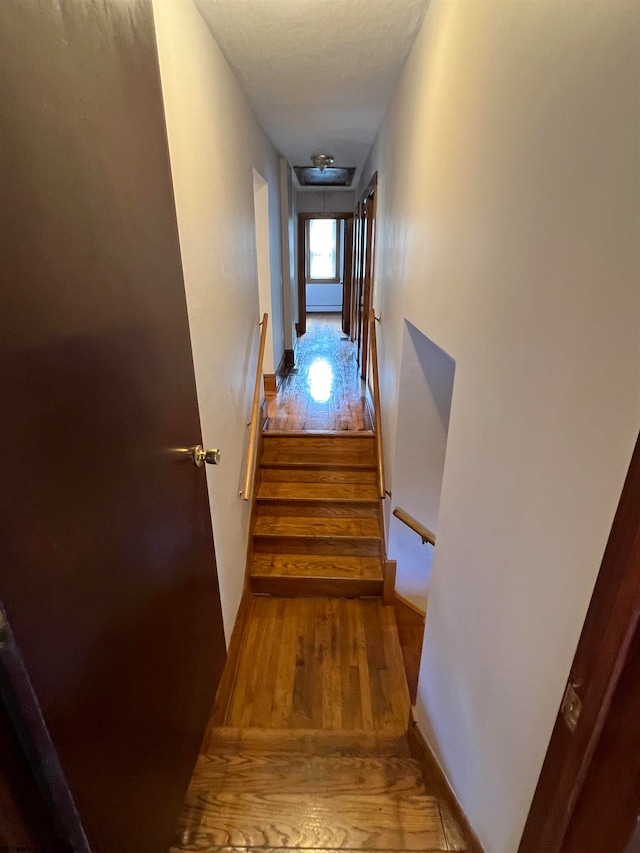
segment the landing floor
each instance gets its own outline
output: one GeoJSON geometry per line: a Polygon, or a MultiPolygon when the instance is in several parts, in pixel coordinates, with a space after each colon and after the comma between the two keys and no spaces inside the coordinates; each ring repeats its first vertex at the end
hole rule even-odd
{"type": "Polygon", "coordinates": [[[295,370],[284,379],[276,397],[267,404],[267,430],[371,430],[372,426],[365,404],[365,385],[360,379],[352,342],[341,332],[341,319],[339,314],[316,314],[307,316],[307,333],[298,339],[295,370]]]}
{"type": "Polygon", "coordinates": [[[410,756],[406,735],[409,701],[392,609],[378,600],[254,597],[245,627],[244,640],[225,724],[209,730],[190,785],[172,853],[356,853],[441,853],[470,850],[435,784],[425,786],[419,763],[410,756]]]}
{"type": "Polygon", "coordinates": [[[410,707],[407,687],[392,609],[381,605],[379,600],[255,597],[245,634],[245,640],[225,724],[235,727],[374,731],[387,734],[400,734],[406,731],[410,707]]]}

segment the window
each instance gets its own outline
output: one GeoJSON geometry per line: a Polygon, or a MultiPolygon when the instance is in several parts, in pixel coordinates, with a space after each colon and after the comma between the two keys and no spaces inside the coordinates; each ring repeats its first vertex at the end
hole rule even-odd
{"type": "Polygon", "coordinates": [[[311,219],[307,221],[306,258],[306,277],[308,282],[339,282],[341,279],[339,267],[340,259],[340,232],[338,219],[311,219]]]}

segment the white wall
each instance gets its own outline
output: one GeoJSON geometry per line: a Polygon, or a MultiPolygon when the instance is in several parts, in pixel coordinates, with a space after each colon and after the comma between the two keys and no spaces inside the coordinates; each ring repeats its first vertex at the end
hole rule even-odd
{"type": "Polygon", "coordinates": [[[398,380],[404,318],[455,358],[456,372],[419,688],[418,717],[487,853],[516,853],[640,424],[639,150],[640,36],[636,2],[530,2],[452,3],[433,0],[362,178],[365,185],[374,169],[380,171],[375,301],[382,319],[379,335],[387,467],[393,487],[398,380]]]}
{"type": "Polygon", "coordinates": [[[255,241],[258,290],[259,314],[261,319],[265,313],[269,316],[263,361],[263,374],[273,374],[276,368],[274,340],[274,326],[273,321],[271,267],[269,206],[269,187],[267,181],[253,168],[254,214],[255,241]]]}
{"type": "Polygon", "coordinates": [[[319,312],[341,312],[342,308],[342,283],[306,283],[306,308],[308,313],[319,312]]]}
{"type": "Polygon", "coordinates": [[[298,317],[297,270],[297,214],[295,192],[293,188],[293,175],[291,167],[284,157],[279,157],[280,171],[280,216],[283,280],[282,284],[283,294],[283,318],[284,348],[293,350],[297,339],[295,327],[298,317]]]}
{"type": "MultiPolygon", "coordinates": [[[[410,323],[404,323],[402,353],[399,374],[398,402],[393,481],[392,506],[402,508],[437,535],[440,498],[443,477],[455,367],[451,358],[410,323]]],[[[388,556],[397,561],[396,591],[423,611],[427,609],[428,586],[434,554],[433,546],[423,543],[416,533],[392,515],[389,521],[388,556]]]]}
{"type": "Polygon", "coordinates": [[[306,189],[297,189],[297,206],[298,212],[310,213],[325,212],[353,213],[355,206],[355,195],[353,190],[335,190],[327,189],[327,191],[306,189]]]}
{"type": "MultiPolygon", "coordinates": [[[[247,432],[244,425],[250,417],[252,388],[259,336],[253,184],[253,168],[269,183],[271,278],[280,285],[279,174],[277,154],[257,122],[240,87],[192,0],[153,0],[167,128],[204,446],[219,446],[223,453],[220,467],[206,469],[216,549],[225,632],[229,638],[241,596],[249,522],[249,506],[238,496],[246,454],[247,432]]],[[[277,302],[272,292],[275,325],[282,336],[282,314],[277,318],[277,302]]]]}

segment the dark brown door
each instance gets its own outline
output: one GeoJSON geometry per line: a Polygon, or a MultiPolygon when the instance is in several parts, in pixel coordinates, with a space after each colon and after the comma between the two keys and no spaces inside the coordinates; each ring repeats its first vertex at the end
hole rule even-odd
{"type": "Polygon", "coordinates": [[[640,438],[635,449],[571,671],[563,705],[560,709],[519,850],[525,853],[624,853],[640,811],[640,648],[640,438]]]}
{"type": "Polygon", "coordinates": [[[0,594],[13,634],[13,647],[0,653],[14,667],[5,692],[32,724],[39,711],[94,853],[162,853],[169,844],[226,656],[205,477],[180,450],[201,441],[151,6],[149,1],[107,2],[100,0],[5,0],[0,5],[0,135],[2,174],[0,185],[0,370],[2,487],[0,491],[0,594]],[[19,680],[13,658],[23,660],[28,684],[19,680]]]}
{"type": "Polygon", "coordinates": [[[567,853],[624,853],[640,814],[640,631],[636,630],[595,751],[585,780],[573,811],[563,849],[567,853]]]}
{"type": "Polygon", "coordinates": [[[63,838],[57,832],[47,804],[37,782],[36,776],[18,736],[15,725],[4,702],[0,697],[0,850],[12,851],[22,850],[62,850],[63,838]]]}

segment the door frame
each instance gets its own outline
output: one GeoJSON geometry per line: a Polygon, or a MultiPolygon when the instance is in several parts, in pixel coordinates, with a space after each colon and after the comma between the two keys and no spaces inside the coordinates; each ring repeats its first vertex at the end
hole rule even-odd
{"type": "MultiPolygon", "coordinates": [[[[353,212],[304,212],[298,214],[298,243],[297,274],[298,296],[298,321],[295,325],[297,336],[300,337],[306,333],[306,322],[307,318],[306,299],[306,221],[313,219],[336,219],[345,221],[345,227],[343,247],[343,301],[347,272],[346,260],[351,258],[351,242],[352,230],[347,227],[348,221],[353,219],[353,212]]],[[[351,278],[349,269],[349,288],[351,288],[351,278]]]]}
{"type": "MultiPolygon", "coordinates": [[[[565,720],[564,700],[559,709],[549,746],[519,848],[519,853],[562,853],[577,803],[593,768],[593,760],[615,698],[621,698],[616,691],[634,639],[640,631],[640,435],[637,440],[568,680],[565,697],[572,685],[582,705],[575,729],[571,732],[565,720]]],[[[634,807],[640,809],[640,790],[634,807]]]]}
{"type": "Polygon", "coordinates": [[[355,342],[356,356],[360,368],[361,378],[366,381],[368,364],[369,330],[369,320],[373,299],[373,285],[375,270],[378,172],[374,172],[356,208],[354,224],[354,237],[352,302],[350,314],[351,318],[351,339],[355,342]]]}
{"type": "MultiPolygon", "coordinates": [[[[32,780],[39,790],[40,798],[28,801],[29,820],[38,823],[48,820],[55,821],[60,837],[60,844],[70,844],[77,853],[92,853],[71,791],[49,731],[19,648],[15,640],[4,605],[0,601],[0,619],[2,627],[0,649],[0,701],[6,709],[7,715],[11,720],[13,730],[12,734],[26,759],[32,780]],[[35,806],[37,814],[32,813],[35,806]]],[[[25,785],[25,779],[18,780],[21,795],[25,785]]],[[[13,778],[6,781],[13,786],[17,779],[13,778]]],[[[19,804],[23,807],[28,803],[23,801],[19,804]]]]}

